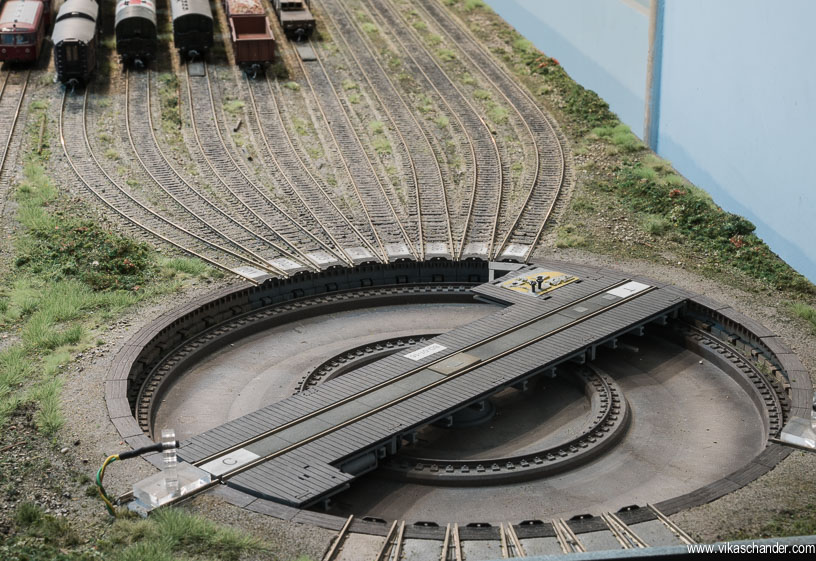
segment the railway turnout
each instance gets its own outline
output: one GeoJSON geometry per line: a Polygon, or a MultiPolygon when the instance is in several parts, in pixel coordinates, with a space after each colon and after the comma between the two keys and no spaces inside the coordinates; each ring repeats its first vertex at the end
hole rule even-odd
{"type": "MultiPolygon", "coordinates": [[[[539,264],[522,268],[511,274],[473,289],[476,298],[504,305],[498,312],[368,365],[205,432],[182,443],[178,457],[210,473],[213,478],[252,495],[295,507],[314,505],[349,487],[355,478],[377,467],[379,461],[395,453],[406,442],[410,443],[417,430],[430,423],[455,425],[457,413],[468,407],[479,408],[492,395],[511,387],[523,390],[527,379],[539,375],[553,375],[559,364],[591,360],[600,346],[615,346],[619,336],[640,331],[651,322],[664,323],[684,305],[689,295],[679,289],[590,269],[563,271],[539,264]]],[[[575,446],[592,448],[603,441],[603,429],[575,446]]],[[[558,460],[557,454],[540,462],[558,460]]]]}

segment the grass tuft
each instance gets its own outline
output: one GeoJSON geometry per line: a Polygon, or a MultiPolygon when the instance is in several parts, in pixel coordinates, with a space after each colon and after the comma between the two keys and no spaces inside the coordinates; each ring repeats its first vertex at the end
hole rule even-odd
{"type": "Polygon", "coordinates": [[[466,12],[472,11],[478,9],[486,9],[487,7],[486,3],[482,0],[465,0],[463,8],[466,12]]]}
{"type": "Polygon", "coordinates": [[[267,551],[266,546],[258,540],[243,533],[227,527],[220,527],[203,518],[178,509],[167,508],[158,511],[145,521],[123,520],[117,521],[111,530],[111,545],[126,546],[119,559],[135,560],[176,559],[183,557],[202,557],[230,561],[235,561],[249,554],[267,551]]]}
{"type": "Polygon", "coordinates": [[[450,49],[443,49],[437,49],[437,56],[443,61],[447,62],[455,60],[457,58],[455,52],[450,49]]]}
{"type": "Polygon", "coordinates": [[[586,245],[586,238],[581,234],[576,226],[570,224],[566,224],[558,228],[556,235],[556,240],[555,245],[559,248],[567,248],[580,247],[586,245]]]}
{"type": "Polygon", "coordinates": [[[388,154],[392,154],[392,148],[389,141],[383,137],[378,137],[373,140],[372,144],[376,152],[381,155],[388,154]]]}
{"type": "Polygon", "coordinates": [[[642,142],[633,134],[628,126],[624,124],[619,124],[612,126],[598,127],[593,129],[592,132],[599,137],[607,139],[610,143],[626,152],[635,152],[645,148],[642,142]]]}
{"type": "Polygon", "coordinates": [[[241,115],[242,111],[245,106],[244,102],[240,100],[231,100],[224,103],[224,107],[225,111],[232,115],[241,115]]]}
{"type": "Polygon", "coordinates": [[[651,235],[658,236],[665,234],[671,227],[671,222],[663,216],[655,215],[644,215],[642,225],[644,230],[651,235]]]}
{"type": "Polygon", "coordinates": [[[175,258],[163,258],[159,260],[159,265],[166,276],[172,276],[176,274],[181,274],[196,277],[205,276],[210,268],[206,263],[196,258],[177,257],[175,258]]]}
{"type": "Polygon", "coordinates": [[[803,319],[809,323],[812,329],[816,332],[816,308],[805,303],[799,302],[792,302],[787,307],[789,312],[796,317],[803,319]]]}

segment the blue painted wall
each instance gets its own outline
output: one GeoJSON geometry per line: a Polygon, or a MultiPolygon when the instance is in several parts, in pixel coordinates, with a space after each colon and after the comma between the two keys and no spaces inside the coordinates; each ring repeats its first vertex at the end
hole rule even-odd
{"type": "Polygon", "coordinates": [[[660,112],[657,152],[671,161],[691,181],[710,192],[720,206],[743,215],[757,225],[757,232],[778,254],[812,280],[816,281],[816,171],[811,163],[816,155],[816,79],[815,75],[816,37],[812,27],[816,21],[816,2],[809,0],[764,1],[760,0],[667,0],[665,5],[660,112]]]}
{"type": "MultiPolygon", "coordinates": [[[[816,150],[816,77],[813,60],[816,55],[816,0],[665,0],[657,152],[671,161],[689,180],[710,192],[718,204],[751,220],[771,248],[814,282],[816,279],[816,207],[816,168],[809,163],[816,150]]],[[[645,0],[487,0],[495,10],[546,53],[557,58],[579,83],[598,92],[636,134],[642,135],[649,18],[645,0]]]]}
{"type": "Polygon", "coordinates": [[[612,110],[639,135],[643,129],[644,90],[648,49],[648,9],[635,0],[487,0],[488,4],[508,22],[546,54],[557,59],[575,80],[587,88],[596,91],[609,103],[612,110]]]}

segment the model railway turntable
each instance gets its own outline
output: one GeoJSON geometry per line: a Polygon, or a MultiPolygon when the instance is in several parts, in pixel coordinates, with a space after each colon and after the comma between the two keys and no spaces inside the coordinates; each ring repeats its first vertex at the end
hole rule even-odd
{"type": "MultiPolygon", "coordinates": [[[[655,321],[663,323],[683,306],[689,294],[677,289],[604,273],[575,275],[537,266],[522,268],[513,275],[472,289],[477,298],[504,305],[500,311],[332,380],[314,388],[224,424],[181,443],[178,457],[200,468],[230,486],[264,499],[300,508],[316,504],[349,487],[355,478],[377,467],[379,461],[397,452],[404,440],[410,442],[420,428],[434,422],[453,424],[458,412],[484,403],[489,397],[510,387],[522,387],[529,377],[555,372],[559,365],[593,358],[599,345],[615,345],[617,338],[655,321]]],[[[579,445],[589,449],[602,445],[606,433],[601,430],[579,445]]]]}

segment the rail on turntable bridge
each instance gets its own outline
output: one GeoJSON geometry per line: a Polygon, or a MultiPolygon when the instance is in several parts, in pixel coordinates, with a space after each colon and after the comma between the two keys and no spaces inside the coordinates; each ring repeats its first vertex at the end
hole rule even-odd
{"type": "Polygon", "coordinates": [[[405,440],[410,442],[419,429],[430,423],[451,420],[457,411],[481,402],[508,387],[522,388],[529,377],[554,373],[560,363],[593,360],[597,347],[615,345],[618,338],[633,331],[640,333],[649,322],[664,323],[684,305],[690,294],[674,287],[593,268],[569,266],[569,270],[539,264],[527,266],[473,289],[474,298],[504,305],[498,312],[365,366],[323,384],[202,433],[180,444],[179,459],[192,463],[228,485],[262,498],[299,508],[315,504],[347,488],[355,478],[377,467],[379,460],[397,451],[405,440]]]}

